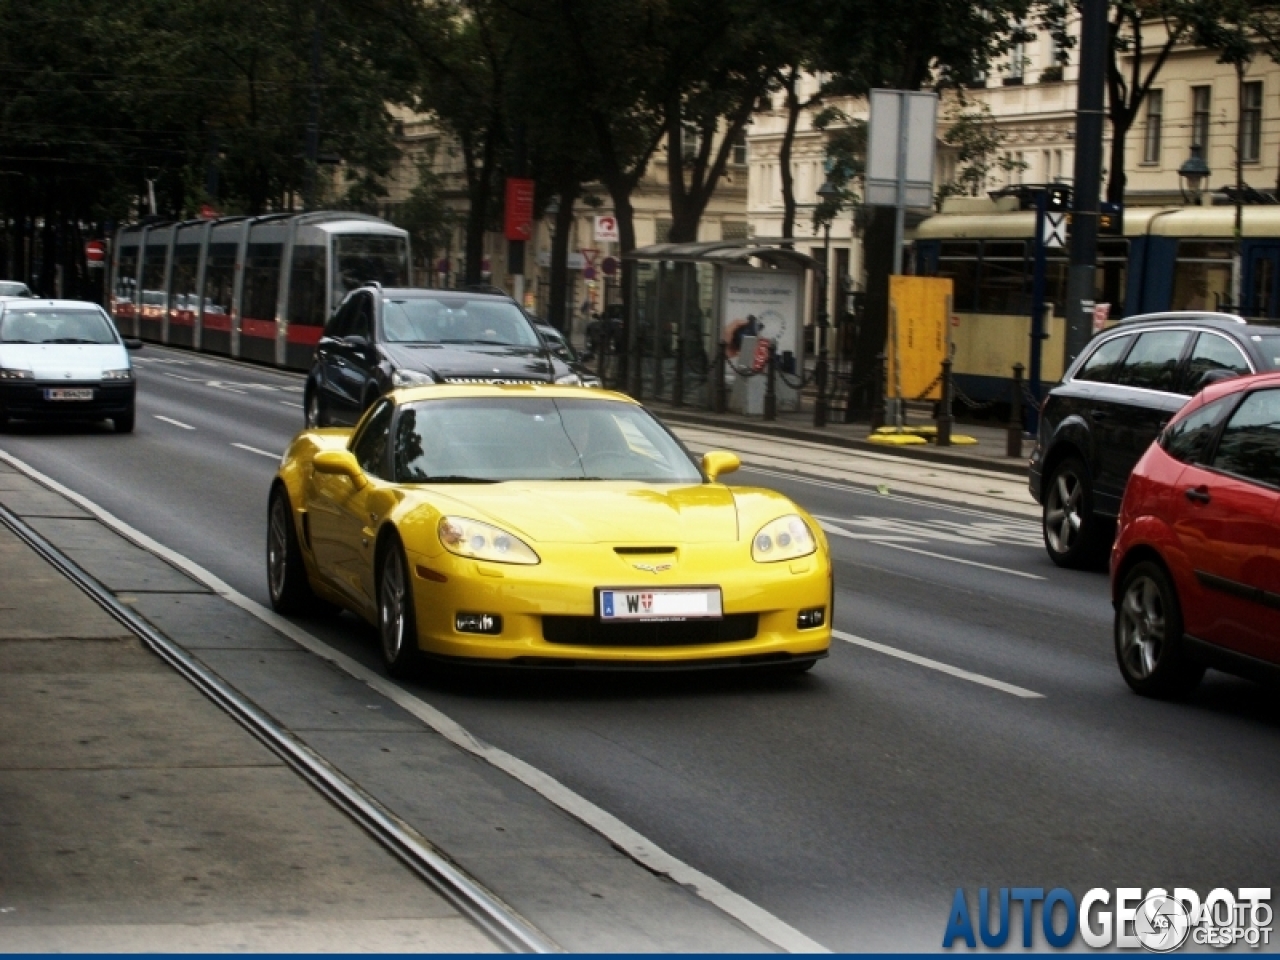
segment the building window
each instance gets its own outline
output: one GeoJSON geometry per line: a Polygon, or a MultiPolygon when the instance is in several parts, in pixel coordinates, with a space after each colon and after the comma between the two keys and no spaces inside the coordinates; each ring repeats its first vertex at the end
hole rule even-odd
{"type": "Polygon", "coordinates": [[[744,240],[748,239],[748,224],[744,222],[722,221],[721,228],[722,240],[744,240]]]}
{"type": "Polygon", "coordinates": [[[1192,88],[1192,145],[1199,145],[1202,149],[1201,157],[1208,156],[1207,148],[1209,143],[1211,103],[1211,86],[1197,86],[1192,88]]]}
{"type": "Polygon", "coordinates": [[[1243,96],[1240,115],[1239,146],[1242,162],[1257,162],[1260,158],[1262,114],[1263,90],[1263,82],[1251,82],[1243,85],[1243,96]]]}
{"type": "Polygon", "coordinates": [[[730,161],[733,165],[740,166],[745,166],[748,162],[748,151],[745,131],[738,134],[732,145],[730,161]]]}
{"type": "Polygon", "coordinates": [[[1148,94],[1147,122],[1144,141],[1143,158],[1144,163],[1155,164],[1159,163],[1161,146],[1163,113],[1163,90],[1151,90],[1148,94]]]}
{"type": "Polygon", "coordinates": [[[1013,44],[1011,48],[1008,70],[1004,83],[1008,85],[1021,85],[1024,81],[1027,62],[1026,46],[1025,42],[1020,41],[1013,44]]]}

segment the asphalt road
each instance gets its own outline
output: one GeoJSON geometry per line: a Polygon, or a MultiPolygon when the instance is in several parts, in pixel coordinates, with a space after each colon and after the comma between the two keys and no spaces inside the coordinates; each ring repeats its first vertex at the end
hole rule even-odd
{"type": "MultiPolygon", "coordinates": [[[[1113,662],[1106,578],[1052,567],[1028,518],[772,471],[744,469],[734,481],[780,488],[824,520],[837,566],[833,654],[808,675],[783,681],[740,676],[495,678],[417,687],[416,693],[481,737],[546,772],[679,857],[834,950],[938,949],[955,888],[1002,887],[1191,887],[1199,890],[1266,885],[1280,874],[1279,710],[1274,692],[1213,673],[1188,704],[1149,703],[1127,692],[1113,662]]],[[[4,449],[200,564],[249,596],[266,604],[263,552],[266,492],[279,455],[302,421],[300,380],[291,376],[149,347],[139,357],[138,433],[125,438],[96,427],[11,427],[0,439],[4,449]]],[[[371,631],[348,615],[306,628],[365,663],[378,662],[371,631]]],[[[766,441],[743,435],[743,450],[766,441]]]]}

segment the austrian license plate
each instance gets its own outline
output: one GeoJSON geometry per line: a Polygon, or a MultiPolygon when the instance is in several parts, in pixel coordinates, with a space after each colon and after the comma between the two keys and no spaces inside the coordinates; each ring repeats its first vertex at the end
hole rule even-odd
{"type": "Polygon", "coordinates": [[[44,390],[45,399],[51,401],[88,401],[93,399],[94,393],[93,388],[49,388],[44,390]]]}
{"type": "Polygon", "coordinates": [[[599,619],[603,621],[678,621],[694,619],[722,619],[721,591],[718,587],[671,589],[616,588],[602,588],[597,591],[599,619]]]}

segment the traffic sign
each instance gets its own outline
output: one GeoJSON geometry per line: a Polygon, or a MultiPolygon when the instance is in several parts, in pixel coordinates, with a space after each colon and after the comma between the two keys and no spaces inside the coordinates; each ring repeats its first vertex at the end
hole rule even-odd
{"type": "Polygon", "coordinates": [[[1041,240],[1046,248],[1062,248],[1066,246],[1067,219],[1068,215],[1064,212],[1060,213],[1046,210],[1044,217],[1044,223],[1041,240]]]}
{"type": "Polygon", "coordinates": [[[106,246],[104,242],[100,240],[88,240],[85,245],[85,255],[87,263],[90,267],[100,267],[104,266],[106,258],[106,246]]]}
{"type": "Polygon", "coordinates": [[[614,257],[606,257],[601,264],[601,268],[604,275],[611,277],[617,274],[619,265],[618,260],[614,257]]]}
{"type": "Polygon", "coordinates": [[[609,242],[614,243],[619,242],[618,226],[616,217],[609,215],[594,217],[596,242],[609,242]]]}

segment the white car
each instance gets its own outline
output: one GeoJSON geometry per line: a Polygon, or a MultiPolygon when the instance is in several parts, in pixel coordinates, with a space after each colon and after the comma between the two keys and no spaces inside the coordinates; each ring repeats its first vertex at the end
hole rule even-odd
{"type": "Polygon", "coordinates": [[[4,281],[0,280],[0,297],[15,297],[34,298],[35,295],[26,284],[19,281],[4,281]]]}
{"type": "Polygon", "coordinates": [[[141,341],[122,339],[108,314],[95,303],[69,300],[0,299],[0,425],[11,420],[112,420],[117,433],[134,430],[136,385],[128,350],[141,348],[141,341]]]}

